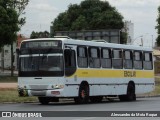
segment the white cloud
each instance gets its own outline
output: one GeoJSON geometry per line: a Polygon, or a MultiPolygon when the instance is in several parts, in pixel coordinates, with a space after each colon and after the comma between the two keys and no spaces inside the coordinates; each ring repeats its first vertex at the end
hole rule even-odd
{"type": "Polygon", "coordinates": [[[26,16],[26,23],[22,28],[22,34],[26,34],[28,37],[32,31],[46,31],[44,30],[50,31],[50,27],[51,23],[54,19],[60,12],[60,10],[54,6],[55,5],[49,3],[50,0],[31,0],[29,3],[28,7],[27,5],[25,12],[26,10],[25,18],[26,16]]]}
{"type": "Polygon", "coordinates": [[[42,12],[56,12],[59,10],[57,8],[50,5],[46,3],[45,4],[43,3],[39,3],[41,4],[32,5],[29,7],[30,9],[42,12]]]}

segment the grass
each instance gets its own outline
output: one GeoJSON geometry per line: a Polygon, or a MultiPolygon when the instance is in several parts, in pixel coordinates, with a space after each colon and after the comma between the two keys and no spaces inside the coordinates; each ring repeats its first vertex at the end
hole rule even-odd
{"type": "Polygon", "coordinates": [[[36,97],[20,97],[19,98],[18,93],[16,89],[1,89],[0,92],[0,103],[6,103],[4,102],[8,103],[11,102],[15,103],[13,102],[18,103],[30,102],[34,102],[38,101],[36,97]]]}
{"type": "MultiPolygon", "coordinates": [[[[8,102],[6,103],[13,102],[17,103],[30,102],[34,102],[38,101],[37,98],[38,97],[20,97],[18,96],[18,92],[16,88],[15,89],[1,88],[0,91],[0,103],[3,103],[8,102]]],[[[15,77],[5,76],[0,76],[0,83],[17,83],[17,77],[13,76],[15,77]]]]}
{"type": "Polygon", "coordinates": [[[5,76],[0,76],[0,83],[16,83],[18,79],[18,78],[14,76],[15,77],[5,76]]]}

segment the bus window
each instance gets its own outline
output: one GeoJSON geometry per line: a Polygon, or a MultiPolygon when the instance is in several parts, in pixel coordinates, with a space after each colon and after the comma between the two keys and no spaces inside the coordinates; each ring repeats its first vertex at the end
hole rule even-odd
{"type": "Polygon", "coordinates": [[[64,51],[65,65],[65,75],[67,76],[71,76],[73,73],[74,75],[74,73],[76,70],[76,65],[75,52],[74,50],[67,49],[64,51]]]}
{"type": "Polygon", "coordinates": [[[112,64],[113,68],[122,69],[123,68],[123,64],[122,60],[123,62],[122,57],[122,51],[117,49],[118,50],[113,50],[112,53],[113,57],[112,58],[112,64]]]}
{"type": "Polygon", "coordinates": [[[102,56],[101,60],[102,68],[111,68],[112,67],[111,58],[111,50],[109,49],[105,49],[105,48],[101,50],[101,56],[102,56]]]}
{"type": "Polygon", "coordinates": [[[144,54],[144,58],[143,65],[145,70],[152,70],[153,69],[152,58],[152,53],[145,52],[144,54]]]}
{"type": "Polygon", "coordinates": [[[78,47],[77,50],[77,56],[78,62],[78,66],[82,68],[87,68],[88,66],[88,61],[87,63],[88,60],[87,55],[88,57],[87,52],[87,48],[85,47],[78,47]]]}
{"type": "Polygon", "coordinates": [[[89,48],[89,66],[92,68],[100,68],[100,53],[99,48],[89,48]]]}
{"type": "Polygon", "coordinates": [[[130,51],[124,51],[124,68],[127,69],[132,69],[133,67],[132,56],[132,52],[130,51]]]}
{"type": "Polygon", "coordinates": [[[137,69],[143,69],[142,62],[142,52],[138,51],[135,51],[134,54],[134,59],[133,64],[134,62],[134,68],[137,69]]]}

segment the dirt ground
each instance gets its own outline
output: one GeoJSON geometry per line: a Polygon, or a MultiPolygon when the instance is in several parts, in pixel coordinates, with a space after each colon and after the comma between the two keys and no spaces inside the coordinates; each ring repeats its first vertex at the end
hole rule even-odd
{"type": "Polygon", "coordinates": [[[17,89],[17,83],[0,83],[0,89],[17,89]]]}

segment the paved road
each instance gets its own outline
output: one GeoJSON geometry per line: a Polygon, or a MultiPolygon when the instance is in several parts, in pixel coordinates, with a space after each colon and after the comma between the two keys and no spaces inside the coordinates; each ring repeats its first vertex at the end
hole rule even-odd
{"type": "Polygon", "coordinates": [[[118,100],[116,100],[112,102],[108,101],[104,101],[101,103],[94,103],[84,104],[78,105],[76,104],[72,101],[67,101],[59,103],[51,103],[48,105],[41,105],[38,103],[31,103],[13,104],[0,104],[0,110],[11,111],[43,111],[41,110],[48,111],[160,111],[160,97],[153,97],[149,98],[137,98],[137,101],[133,102],[121,102],[118,100]]]}
{"type": "MultiPolygon", "coordinates": [[[[160,97],[155,97],[151,98],[138,98],[137,101],[133,102],[121,102],[118,100],[112,101],[114,102],[105,101],[101,103],[91,104],[91,103],[89,104],[77,105],[72,101],[57,103],[52,103],[49,105],[41,105],[38,103],[30,103],[12,104],[0,104],[0,111],[160,111],[160,97]]],[[[81,118],[73,117],[65,117],[59,118],[61,117],[55,118],[47,118],[47,120],[51,120],[49,119],[56,120],[98,120],[104,120],[108,119],[115,120],[115,119],[120,120],[129,120],[127,119],[135,120],[135,118],[131,117],[127,118],[117,118],[113,117],[109,118],[100,118],[93,116],[95,117],[85,117],[81,118]]],[[[151,120],[151,119],[155,120],[159,120],[160,118],[148,118],[150,117],[144,118],[145,117],[139,118],[140,117],[136,118],[137,119],[144,120],[151,120]]],[[[39,119],[38,117],[37,120],[39,119]]],[[[1,117],[0,119],[2,119],[1,117]]]]}

